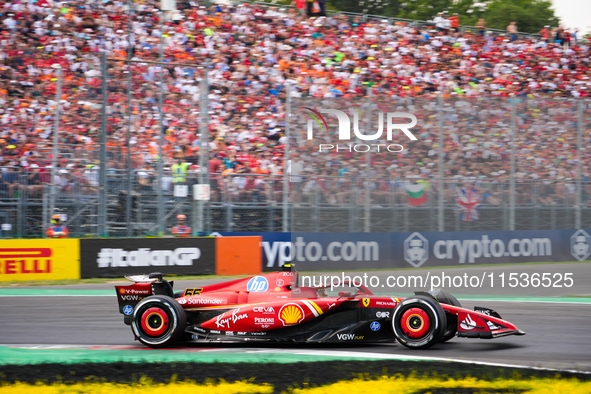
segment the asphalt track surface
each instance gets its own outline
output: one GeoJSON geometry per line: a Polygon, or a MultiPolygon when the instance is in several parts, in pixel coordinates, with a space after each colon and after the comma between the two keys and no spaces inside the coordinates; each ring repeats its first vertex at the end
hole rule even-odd
{"type": "MultiPolygon", "coordinates": [[[[432,275],[443,270],[453,275],[467,273],[479,276],[483,271],[530,273],[541,272],[573,272],[574,286],[567,288],[553,288],[549,289],[484,287],[477,290],[470,288],[453,289],[452,293],[457,294],[464,307],[471,308],[476,305],[489,307],[499,312],[503,318],[514,323],[523,330],[527,332],[527,336],[512,336],[490,340],[457,338],[429,349],[420,351],[408,349],[398,344],[342,346],[302,345],[257,345],[257,349],[266,349],[270,351],[288,352],[306,349],[374,354],[395,354],[408,357],[450,358],[471,361],[591,372],[591,303],[582,303],[526,301],[528,296],[551,297],[570,296],[589,296],[591,292],[591,265],[587,263],[569,264],[509,266],[430,270],[432,275]],[[484,297],[515,295],[517,301],[479,300],[462,300],[462,294],[480,294],[484,297]]],[[[136,345],[129,327],[123,324],[122,317],[118,312],[113,283],[88,285],[59,286],[60,289],[113,289],[113,296],[86,297],[82,296],[20,296],[0,297],[0,345],[136,345]]],[[[254,350],[252,345],[201,345],[197,347],[226,348],[231,351],[254,350]]],[[[410,271],[370,272],[379,276],[413,274],[426,275],[426,270],[410,271]]],[[[178,282],[176,289],[207,284],[213,280],[178,282]]],[[[409,289],[397,289],[390,292],[394,295],[409,289]]]]}

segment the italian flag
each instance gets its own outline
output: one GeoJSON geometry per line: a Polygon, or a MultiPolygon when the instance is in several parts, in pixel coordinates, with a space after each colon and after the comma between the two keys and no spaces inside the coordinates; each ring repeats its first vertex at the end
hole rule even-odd
{"type": "Polygon", "coordinates": [[[408,193],[408,201],[411,206],[419,206],[423,204],[427,201],[427,196],[426,191],[429,186],[428,182],[424,180],[419,180],[414,183],[407,183],[405,187],[408,193]]]}

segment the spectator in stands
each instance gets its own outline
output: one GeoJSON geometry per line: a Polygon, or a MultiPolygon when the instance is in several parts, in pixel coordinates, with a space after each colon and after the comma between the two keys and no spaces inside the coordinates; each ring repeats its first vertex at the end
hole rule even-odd
{"type": "Polygon", "coordinates": [[[563,43],[564,39],[564,29],[560,26],[559,26],[555,28],[553,32],[554,34],[554,43],[561,45],[563,43]]]}
{"type": "Polygon", "coordinates": [[[18,198],[23,189],[21,184],[19,182],[19,177],[20,175],[16,166],[12,165],[11,166],[3,168],[3,184],[7,191],[9,198],[18,198]]]}
{"type": "Polygon", "coordinates": [[[547,25],[542,29],[540,30],[538,34],[540,34],[543,40],[547,43],[551,42],[550,41],[550,33],[549,26],[547,25]]]}
{"type": "Polygon", "coordinates": [[[509,33],[511,41],[516,41],[518,37],[518,32],[516,24],[516,22],[512,21],[507,27],[507,32],[509,33]]]}
{"type": "Polygon", "coordinates": [[[145,163],[143,167],[137,172],[137,183],[140,193],[144,194],[145,193],[154,193],[154,171],[152,167],[146,163],[145,163]]]}
{"type": "Polygon", "coordinates": [[[303,181],[302,173],[304,170],[304,166],[302,162],[296,154],[293,154],[291,159],[288,164],[287,171],[290,176],[289,180],[290,182],[290,192],[292,195],[293,201],[297,203],[301,202],[302,183],[303,181]]]}
{"type": "Polygon", "coordinates": [[[190,237],[191,235],[191,227],[185,224],[186,220],[186,216],[184,214],[180,214],[178,215],[177,216],[177,223],[178,224],[173,227],[172,232],[175,237],[190,237]]]}
{"type": "Polygon", "coordinates": [[[306,13],[308,17],[312,17],[314,14],[314,9],[313,11],[314,4],[314,0],[307,0],[307,4],[306,13]]]}
{"type": "Polygon", "coordinates": [[[54,214],[51,219],[51,226],[47,230],[46,234],[48,238],[66,238],[69,236],[69,232],[67,226],[63,223],[61,215],[57,214],[54,214]]]}
{"type": "Polygon", "coordinates": [[[446,31],[447,24],[447,20],[443,17],[443,13],[439,12],[435,17],[432,22],[436,25],[435,26],[439,32],[443,32],[446,31]]]}
{"type": "Polygon", "coordinates": [[[304,15],[306,12],[306,5],[307,1],[305,0],[294,0],[294,2],[292,3],[298,11],[299,11],[300,15],[304,15]]]}
{"type": "Polygon", "coordinates": [[[173,179],[173,185],[180,184],[178,185],[187,184],[187,174],[188,170],[191,165],[191,163],[184,161],[184,157],[178,156],[176,162],[176,163],[171,166],[172,175],[173,179]]]}
{"type": "MultiPolygon", "coordinates": [[[[131,19],[135,45],[132,52],[133,58],[153,60],[159,58],[159,36],[163,35],[164,59],[177,65],[164,68],[136,62],[127,69],[123,63],[109,62],[108,115],[109,154],[115,164],[108,169],[127,171],[127,113],[131,113],[130,150],[134,170],[161,159],[166,169],[178,165],[178,155],[191,162],[198,155],[199,85],[204,69],[179,66],[178,63],[197,64],[209,58],[211,158],[216,154],[229,171],[224,179],[232,178],[235,167],[248,168],[250,173],[281,175],[285,150],[286,86],[291,83],[294,101],[338,98],[343,107],[363,98],[372,84],[375,99],[384,103],[384,110],[394,102],[402,108],[418,107],[420,141],[407,152],[374,159],[372,166],[388,168],[387,179],[403,178],[405,168],[418,167],[427,175],[437,162],[437,149],[432,148],[437,126],[435,107],[428,105],[440,93],[446,106],[444,123],[446,177],[478,175],[503,180],[508,167],[506,120],[499,110],[509,96],[537,104],[518,106],[517,162],[529,175],[538,174],[537,182],[560,176],[573,177],[559,172],[560,163],[571,166],[573,140],[556,141],[558,133],[572,134],[567,126],[576,104],[539,98],[587,97],[591,83],[588,62],[589,48],[575,43],[542,45],[538,40],[526,37],[516,43],[491,35],[484,40],[469,33],[449,32],[444,22],[436,35],[405,24],[333,16],[302,22],[297,14],[253,4],[195,8],[178,4],[184,18],[160,25],[154,3],[139,4],[131,19]],[[159,74],[164,73],[163,158],[159,158],[158,119],[159,74]],[[132,72],[132,105],[127,109],[127,73],[132,72]],[[548,159],[550,146],[555,148],[554,161],[548,159]],[[216,33],[209,37],[204,29],[212,28],[216,33]]],[[[125,32],[129,16],[122,3],[97,3],[64,7],[56,14],[57,4],[50,1],[25,7],[16,3],[5,3],[5,20],[18,22],[19,38],[12,40],[7,32],[2,36],[4,61],[0,68],[0,134],[2,157],[15,161],[15,172],[27,179],[31,172],[50,173],[26,168],[32,163],[18,158],[51,152],[57,74],[52,64],[63,65],[60,150],[72,156],[60,168],[68,172],[68,186],[95,194],[97,189],[84,167],[66,168],[75,159],[85,158],[84,165],[97,165],[101,98],[100,54],[106,50],[109,57],[126,57],[129,46],[125,32]]],[[[347,163],[351,157],[343,153],[312,156],[312,147],[296,142],[292,130],[291,148],[301,154],[303,164],[320,163],[326,157],[347,163]]],[[[333,199],[349,200],[347,191],[338,180],[328,182],[333,199]]],[[[174,182],[187,179],[188,168],[175,167],[174,182]]],[[[12,183],[7,186],[9,195],[35,185],[12,183]]],[[[282,190],[281,181],[270,182],[267,175],[264,182],[276,192],[282,190]]],[[[238,182],[222,182],[219,190],[247,182],[242,176],[238,182]]],[[[485,36],[486,26],[482,18],[476,26],[481,36],[485,36]]],[[[310,170],[322,177],[330,173],[321,166],[310,170]]],[[[294,203],[298,201],[298,192],[293,190],[294,203]]],[[[330,201],[331,194],[324,194],[323,201],[330,201]]],[[[297,180],[297,167],[291,180],[297,180]]],[[[13,31],[1,24],[5,32],[13,31]]]]}
{"type": "Polygon", "coordinates": [[[567,49],[570,48],[572,37],[570,31],[566,30],[563,32],[564,36],[563,48],[567,49]]]}
{"type": "Polygon", "coordinates": [[[454,13],[449,19],[450,21],[450,25],[452,30],[456,32],[459,32],[460,28],[460,22],[458,13],[454,13]]]}
{"type": "Polygon", "coordinates": [[[209,181],[211,193],[212,201],[219,201],[219,197],[221,192],[219,183],[220,175],[225,169],[225,166],[219,158],[219,154],[215,153],[209,161],[209,181]]]}
{"type": "Polygon", "coordinates": [[[325,17],[326,15],[326,4],[325,0],[318,0],[318,2],[319,12],[317,16],[320,16],[325,17]]]}
{"type": "Polygon", "coordinates": [[[312,176],[305,168],[302,172],[302,175],[304,180],[302,188],[301,187],[302,202],[307,203],[311,205],[316,205],[320,202],[319,199],[320,194],[318,182],[316,177],[312,176]]]}
{"type": "Polygon", "coordinates": [[[43,190],[50,180],[46,173],[42,173],[41,169],[37,163],[32,163],[29,168],[29,172],[27,178],[27,196],[30,198],[41,198],[43,190]]]}
{"type": "Polygon", "coordinates": [[[82,173],[85,179],[85,185],[87,185],[85,192],[85,194],[95,194],[98,192],[99,184],[99,174],[100,170],[98,166],[92,165],[87,165],[82,173]]]}
{"type": "Polygon", "coordinates": [[[484,19],[485,18],[479,18],[478,22],[476,23],[476,27],[480,36],[483,37],[485,36],[486,32],[486,23],[484,19]]]}

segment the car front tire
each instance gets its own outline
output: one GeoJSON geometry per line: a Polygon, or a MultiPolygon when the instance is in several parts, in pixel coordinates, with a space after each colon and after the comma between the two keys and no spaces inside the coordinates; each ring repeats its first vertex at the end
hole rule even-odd
{"type": "Polygon", "coordinates": [[[437,301],[430,297],[420,296],[415,296],[404,299],[396,308],[393,315],[392,324],[395,338],[404,346],[415,349],[426,349],[434,345],[439,342],[443,335],[447,326],[446,314],[441,306],[437,301]]]}

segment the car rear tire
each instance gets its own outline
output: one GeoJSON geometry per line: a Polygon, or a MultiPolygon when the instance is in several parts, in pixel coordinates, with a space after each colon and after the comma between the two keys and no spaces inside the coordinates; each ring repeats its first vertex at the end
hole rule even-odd
{"type": "Polygon", "coordinates": [[[419,349],[426,349],[438,343],[445,331],[447,324],[446,315],[439,302],[430,297],[422,296],[415,296],[404,299],[396,308],[393,315],[392,324],[395,338],[403,345],[410,348],[419,349]]]}
{"type": "Polygon", "coordinates": [[[145,345],[154,348],[160,348],[170,346],[176,343],[182,336],[185,330],[186,322],[186,315],[184,310],[180,304],[170,297],[162,295],[148,297],[141,301],[137,304],[133,313],[131,325],[133,333],[140,342],[145,345]]]}

